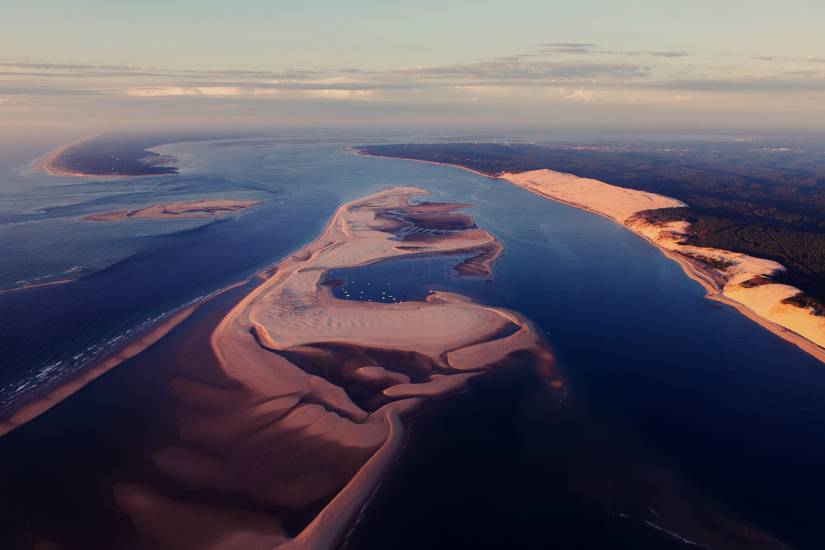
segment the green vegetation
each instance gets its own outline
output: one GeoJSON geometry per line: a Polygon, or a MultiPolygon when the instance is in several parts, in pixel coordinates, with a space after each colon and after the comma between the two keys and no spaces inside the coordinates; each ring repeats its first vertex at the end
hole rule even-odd
{"type": "Polygon", "coordinates": [[[774,281],[768,277],[762,276],[758,276],[741,283],[741,286],[745,288],[752,288],[765,285],[774,283],[774,281]]]}
{"type": "Polygon", "coordinates": [[[702,263],[718,270],[725,270],[734,264],[730,261],[704,255],[688,253],[680,250],[675,251],[685,257],[702,263]]]}

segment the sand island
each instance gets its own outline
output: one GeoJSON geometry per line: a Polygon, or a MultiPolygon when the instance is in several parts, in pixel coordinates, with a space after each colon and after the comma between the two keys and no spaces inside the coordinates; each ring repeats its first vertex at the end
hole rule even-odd
{"type": "Polygon", "coordinates": [[[93,221],[116,221],[128,219],[195,219],[220,217],[239,212],[262,202],[258,200],[234,199],[206,199],[200,200],[173,202],[162,204],[158,204],[136,209],[115,211],[88,215],[83,217],[84,220],[93,221]]]}
{"type": "Polygon", "coordinates": [[[427,400],[461,390],[470,379],[496,367],[516,363],[541,369],[553,389],[561,385],[552,373],[553,358],[540,336],[528,321],[513,311],[485,306],[457,293],[431,292],[425,300],[385,303],[338,299],[324,281],[329,270],[361,266],[403,257],[430,255],[460,255],[459,273],[488,274],[502,247],[492,234],[476,227],[471,217],[457,211],[464,205],[409,202],[424,190],[399,186],[341,205],[318,238],[282,261],[267,274],[265,280],[229,310],[211,333],[209,358],[178,366],[179,373],[171,382],[179,401],[176,414],[178,442],[155,452],[152,459],[163,476],[197,494],[225,494],[256,502],[257,513],[165,495],[159,488],[139,483],[116,483],[115,501],[136,527],[136,548],[273,548],[328,548],[340,543],[403,441],[405,415],[426,406],[427,400]],[[314,509],[318,510],[300,530],[289,532],[290,517],[314,509]]]}

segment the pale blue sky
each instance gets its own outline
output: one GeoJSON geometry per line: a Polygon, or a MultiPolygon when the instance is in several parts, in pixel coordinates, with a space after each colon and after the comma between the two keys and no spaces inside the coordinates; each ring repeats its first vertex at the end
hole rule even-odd
{"type": "MultiPolygon", "coordinates": [[[[646,105],[674,123],[702,116],[715,123],[721,109],[734,121],[752,122],[753,115],[766,112],[771,124],[825,123],[821,98],[825,90],[825,1],[677,1],[562,1],[551,0],[378,2],[374,1],[249,1],[241,2],[177,0],[135,2],[91,0],[44,0],[28,2],[0,0],[0,116],[18,125],[46,118],[73,124],[76,116],[99,125],[175,111],[182,119],[211,118],[231,124],[233,108],[239,119],[279,120],[318,103],[338,104],[342,123],[370,112],[363,102],[380,103],[381,120],[390,118],[395,105],[401,123],[419,108],[422,120],[431,115],[446,124],[453,105],[457,124],[472,124],[463,113],[472,111],[494,125],[496,119],[513,120],[515,109],[525,121],[559,112],[571,103],[591,105],[590,124],[607,111],[619,121],[646,105]]],[[[328,120],[336,123],[335,108],[328,108],[328,120]]]]}

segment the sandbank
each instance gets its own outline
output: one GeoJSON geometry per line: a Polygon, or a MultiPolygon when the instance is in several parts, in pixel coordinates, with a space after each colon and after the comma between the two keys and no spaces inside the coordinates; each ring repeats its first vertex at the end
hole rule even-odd
{"type": "Polygon", "coordinates": [[[234,199],[205,199],[199,200],[174,202],[153,205],[143,208],[100,213],[87,215],[81,219],[90,221],[118,221],[128,219],[195,219],[219,217],[239,212],[262,202],[258,200],[234,199]]]}
{"type": "MultiPolygon", "coordinates": [[[[173,382],[180,404],[177,423],[180,442],[157,452],[153,460],[162,474],[188,488],[244,495],[288,513],[323,503],[323,507],[299,533],[279,531],[270,523],[267,543],[292,548],[330,548],[340,544],[403,442],[404,417],[432,400],[461,390],[471,378],[492,368],[518,362],[549,370],[553,359],[540,336],[522,316],[504,309],[483,306],[455,293],[433,293],[425,300],[394,303],[361,302],[337,298],[324,280],[330,270],[361,266],[413,255],[478,253],[486,257],[477,269],[489,269],[502,247],[495,238],[455,212],[463,205],[412,205],[409,200],[425,192],[408,186],[385,190],[341,206],[317,239],[281,261],[263,282],[233,307],[213,330],[209,343],[216,367],[211,373],[196,365],[173,382]]],[[[192,503],[173,503],[150,488],[131,487],[122,507],[136,527],[139,541],[176,541],[177,517],[192,523],[192,503]]],[[[240,523],[215,534],[216,541],[238,540],[246,527],[240,523]]],[[[214,513],[204,510],[204,522],[214,513]]],[[[250,518],[249,530],[259,522],[250,518]]]]}

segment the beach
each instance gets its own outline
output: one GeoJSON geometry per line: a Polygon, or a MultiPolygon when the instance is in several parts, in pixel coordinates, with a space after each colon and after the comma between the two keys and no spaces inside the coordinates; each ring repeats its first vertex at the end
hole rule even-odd
{"type": "Polygon", "coordinates": [[[660,195],[616,186],[595,180],[545,169],[519,173],[503,173],[499,178],[539,195],[602,215],[643,237],[680,265],[688,276],[700,283],[706,289],[708,298],[730,306],[776,335],[793,344],[825,363],[825,319],[809,309],[788,304],[782,301],[800,293],[798,288],[772,282],[769,277],[783,271],[784,267],[779,263],[725,250],[688,245],[684,243],[690,229],[688,222],[649,223],[639,215],[645,211],[686,206],[681,201],[660,195]]]}
{"type": "Polygon", "coordinates": [[[36,172],[42,172],[51,176],[62,177],[79,177],[96,178],[109,177],[104,175],[88,173],[78,170],[69,169],[60,162],[65,153],[75,147],[99,136],[101,134],[94,134],[70,142],[62,145],[50,151],[34,162],[32,169],[36,172]]]}
{"type": "Polygon", "coordinates": [[[115,137],[105,133],[100,133],[72,141],[56,148],[42,156],[30,165],[32,171],[45,173],[51,176],[93,179],[117,179],[135,176],[170,174],[176,174],[178,169],[172,166],[176,161],[172,158],[163,156],[151,150],[153,147],[169,142],[170,138],[155,138],[148,136],[135,135],[115,137]]]}

